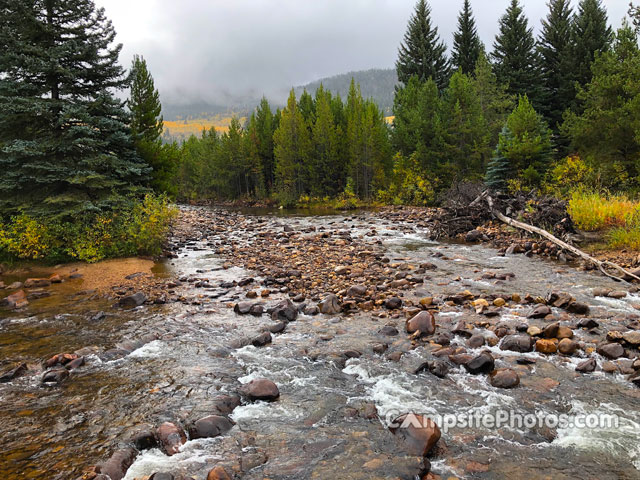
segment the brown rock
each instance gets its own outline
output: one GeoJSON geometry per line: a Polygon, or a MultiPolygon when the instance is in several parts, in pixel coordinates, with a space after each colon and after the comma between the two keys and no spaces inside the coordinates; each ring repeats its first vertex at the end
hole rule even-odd
{"type": "Polygon", "coordinates": [[[208,473],[207,480],[232,480],[232,478],[222,466],[216,466],[208,473]]]}
{"type": "Polygon", "coordinates": [[[275,383],[266,379],[255,379],[250,382],[242,386],[239,390],[240,393],[252,400],[275,401],[279,396],[279,390],[275,383]]]}
{"type": "Polygon", "coordinates": [[[557,340],[551,339],[539,339],[536,343],[535,347],[538,352],[546,354],[552,354],[557,352],[557,340]]]}
{"type": "Polygon", "coordinates": [[[428,311],[422,311],[406,322],[406,327],[407,333],[412,334],[419,332],[423,335],[434,335],[436,328],[434,315],[428,311]]]}
{"type": "Polygon", "coordinates": [[[39,288],[48,287],[52,284],[51,280],[43,278],[28,278],[24,283],[24,288],[39,288]]]}
{"type": "Polygon", "coordinates": [[[575,341],[568,338],[563,338],[558,344],[558,350],[561,354],[569,356],[573,355],[577,351],[579,344],[575,341]]]}
{"type": "Polygon", "coordinates": [[[108,460],[98,466],[99,472],[104,475],[106,475],[113,480],[122,480],[124,477],[127,471],[133,463],[138,453],[136,449],[132,448],[126,448],[115,452],[108,460]]]}
{"type": "Polygon", "coordinates": [[[231,420],[223,416],[211,415],[195,421],[189,429],[189,434],[191,439],[208,438],[213,438],[221,435],[230,430],[234,424],[231,420]]]}
{"type": "Polygon", "coordinates": [[[537,307],[528,315],[528,318],[539,319],[543,318],[552,313],[550,308],[545,305],[541,305],[537,307]]]}
{"type": "Polygon", "coordinates": [[[514,370],[510,369],[498,369],[491,372],[490,377],[490,381],[491,385],[497,388],[501,388],[508,389],[517,387],[520,383],[520,379],[518,374],[514,370]]]}
{"type": "Polygon", "coordinates": [[[186,436],[183,430],[175,424],[169,422],[165,422],[156,429],[156,436],[163,451],[169,456],[171,456],[179,452],[180,447],[186,442],[186,436]]]}
{"type": "Polygon", "coordinates": [[[391,432],[402,441],[404,447],[409,454],[423,457],[427,455],[439,440],[441,436],[440,430],[436,423],[424,416],[410,413],[400,416],[394,420],[394,427],[390,428],[391,432]]]}
{"type": "Polygon", "coordinates": [[[575,370],[578,372],[583,373],[590,373],[596,370],[597,364],[596,359],[592,357],[577,365],[575,370]]]}
{"type": "Polygon", "coordinates": [[[619,343],[611,343],[600,346],[597,350],[598,353],[603,356],[610,359],[616,359],[621,357],[625,354],[624,349],[619,343]]]}

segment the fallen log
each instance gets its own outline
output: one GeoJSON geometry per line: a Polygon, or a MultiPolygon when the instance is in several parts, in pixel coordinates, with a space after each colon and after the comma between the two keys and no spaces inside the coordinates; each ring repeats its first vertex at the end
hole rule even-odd
{"type": "Polygon", "coordinates": [[[495,218],[508,225],[540,236],[548,240],[563,249],[583,259],[584,260],[597,266],[600,271],[606,276],[621,282],[627,282],[627,279],[633,279],[640,282],[640,277],[618,265],[612,262],[606,261],[601,261],[593,257],[573,246],[559,239],[545,230],[513,219],[503,214],[495,208],[493,200],[488,192],[484,192],[471,204],[475,204],[484,198],[487,202],[491,213],[495,218]],[[621,277],[613,275],[605,270],[605,268],[611,268],[623,274],[621,277]]]}

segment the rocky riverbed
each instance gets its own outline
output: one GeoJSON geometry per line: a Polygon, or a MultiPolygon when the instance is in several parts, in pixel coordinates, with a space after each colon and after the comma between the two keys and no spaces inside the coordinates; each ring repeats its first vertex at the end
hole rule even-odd
{"type": "Polygon", "coordinates": [[[170,239],[168,259],[155,265],[148,262],[34,271],[5,274],[0,280],[0,331],[2,454],[0,477],[12,479],[198,479],[553,478],[637,478],[640,473],[640,388],[640,298],[635,288],[580,269],[550,246],[527,239],[515,241],[487,230],[469,234],[464,243],[430,242],[428,210],[408,209],[313,216],[291,215],[278,211],[247,211],[184,207],[170,239]],[[586,428],[573,423],[579,419],[614,420],[586,428]],[[515,422],[486,423],[508,412],[515,422]],[[526,426],[516,422],[533,417],[543,419],[526,426]],[[567,417],[568,424],[544,420],[567,417]],[[492,235],[495,245],[481,243],[492,235]]]}

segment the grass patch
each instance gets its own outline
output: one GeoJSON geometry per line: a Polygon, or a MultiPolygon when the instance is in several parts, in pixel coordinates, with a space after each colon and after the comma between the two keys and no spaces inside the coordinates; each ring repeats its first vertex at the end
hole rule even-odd
{"type": "Polygon", "coordinates": [[[640,250],[640,226],[636,225],[635,227],[625,228],[613,228],[607,235],[608,246],[613,249],[618,249],[629,248],[635,250],[640,250]]]}
{"type": "Polygon", "coordinates": [[[606,196],[596,193],[574,192],[569,201],[568,211],[577,227],[586,231],[598,231],[612,228],[625,229],[637,229],[638,219],[640,215],[640,202],[634,201],[623,195],[606,196]]]}

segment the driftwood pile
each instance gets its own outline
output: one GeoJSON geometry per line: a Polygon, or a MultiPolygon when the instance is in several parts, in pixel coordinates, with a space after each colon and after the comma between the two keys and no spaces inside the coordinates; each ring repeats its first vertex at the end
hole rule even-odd
{"type": "Polygon", "coordinates": [[[478,184],[460,184],[448,192],[444,205],[431,219],[431,235],[432,239],[445,238],[454,238],[473,230],[491,220],[495,219],[510,226],[544,238],[566,251],[597,267],[603,274],[618,281],[640,281],[640,270],[629,271],[612,262],[599,260],[587,254],[565,240],[571,234],[575,233],[574,225],[568,212],[566,202],[549,197],[536,198],[532,195],[521,195],[513,197],[493,197],[489,190],[480,191],[478,184]]]}

